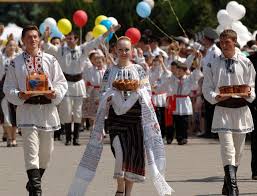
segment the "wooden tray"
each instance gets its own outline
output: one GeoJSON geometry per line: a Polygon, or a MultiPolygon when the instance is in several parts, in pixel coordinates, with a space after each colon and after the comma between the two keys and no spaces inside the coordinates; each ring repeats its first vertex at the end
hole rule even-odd
{"type": "Polygon", "coordinates": [[[221,97],[227,97],[228,96],[235,97],[248,96],[248,93],[229,93],[225,94],[220,94],[221,97]]]}
{"type": "Polygon", "coordinates": [[[23,93],[33,95],[37,96],[35,95],[41,95],[48,94],[54,91],[50,90],[46,90],[48,91],[26,91],[23,93]]]}

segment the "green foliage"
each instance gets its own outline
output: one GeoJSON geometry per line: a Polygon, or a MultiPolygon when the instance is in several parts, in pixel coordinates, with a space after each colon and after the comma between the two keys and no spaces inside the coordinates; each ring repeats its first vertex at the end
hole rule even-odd
{"type": "MultiPolygon", "coordinates": [[[[92,30],[94,26],[94,21],[97,16],[101,14],[114,17],[118,20],[122,27],[118,34],[121,35],[130,27],[137,27],[142,31],[147,28],[153,30],[155,34],[162,35],[159,30],[150,23],[147,19],[143,19],[138,16],[136,12],[136,5],[141,0],[93,0],[93,3],[86,3],[82,0],[63,0],[62,2],[56,3],[42,3],[38,4],[32,3],[20,4],[8,3],[0,3],[0,22],[6,24],[10,22],[15,23],[20,26],[33,23],[33,24],[40,25],[46,17],[54,17],[57,21],[62,18],[68,18],[72,23],[72,16],[75,11],[79,9],[83,9],[87,12],[89,19],[87,24],[83,30],[84,34],[88,31],[92,30]]],[[[204,27],[209,26],[215,28],[218,24],[216,17],[217,11],[221,9],[224,9],[229,0],[155,0],[155,6],[150,16],[151,20],[155,23],[169,35],[184,35],[176,20],[167,1],[170,1],[182,25],[189,35],[202,30],[204,27]]],[[[257,13],[257,0],[238,0],[238,2],[244,5],[247,11],[245,16],[242,21],[248,28],[252,31],[257,29],[257,18],[254,13],[257,13]]],[[[73,24],[73,28],[77,31],[80,30],[73,24]]]]}

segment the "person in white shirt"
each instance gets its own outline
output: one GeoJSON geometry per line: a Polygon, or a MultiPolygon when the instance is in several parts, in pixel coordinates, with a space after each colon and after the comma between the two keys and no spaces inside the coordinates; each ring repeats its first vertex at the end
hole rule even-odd
{"type": "MultiPolygon", "coordinates": [[[[4,117],[4,123],[3,128],[7,133],[8,138],[7,139],[7,147],[15,147],[17,146],[16,139],[16,110],[15,106],[7,101],[6,97],[3,97],[2,101],[1,102],[1,106],[3,111],[4,117]]],[[[15,41],[16,40],[9,39],[11,40],[8,40],[2,56],[0,54],[0,72],[1,86],[2,84],[3,86],[6,75],[6,73],[9,67],[11,62],[18,54],[16,51],[17,49],[17,45],[15,41]]]]}
{"type": "Polygon", "coordinates": [[[193,89],[195,85],[202,76],[202,72],[200,70],[200,63],[198,66],[190,75],[187,75],[188,66],[184,63],[174,61],[176,62],[176,75],[170,73],[164,78],[162,83],[160,84],[163,90],[167,92],[168,99],[167,104],[168,111],[167,114],[172,115],[166,118],[170,120],[166,123],[170,126],[172,126],[174,121],[175,128],[176,132],[176,138],[179,145],[187,144],[187,135],[189,120],[189,115],[193,115],[192,103],[189,95],[193,89]],[[170,119],[172,116],[174,119],[170,119]]]}
{"type": "Polygon", "coordinates": [[[40,33],[37,27],[32,25],[27,25],[22,32],[22,40],[25,47],[25,51],[19,55],[11,62],[7,72],[4,84],[4,92],[8,101],[17,106],[17,126],[22,132],[24,154],[25,166],[29,180],[26,187],[29,192],[29,195],[38,196],[42,196],[41,179],[43,174],[49,163],[54,146],[53,137],[53,132],[60,128],[60,121],[56,106],[61,102],[68,88],[67,82],[62,72],[59,64],[55,57],[49,54],[43,52],[39,49],[40,33]],[[39,74],[43,75],[47,78],[48,86],[51,90],[43,95],[36,95],[25,93],[29,89],[28,85],[35,87],[39,84],[34,82],[38,80],[27,80],[29,76],[39,74]]]}
{"type": "Polygon", "coordinates": [[[255,98],[255,78],[256,74],[252,62],[234,48],[237,41],[237,35],[235,31],[229,29],[223,31],[220,35],[220,45],[222,50],[222,54],[207,64],[208,69],[205,72],[203,84],[203,94],[206,100],[212,104],[216,104],[214,114],[212,125],[212,133],[218,133],[221,149],[221,155],[225,174],[224,183],[222,190],[222,194],[234,196],[240,195],[237,185],[237,179],[236,175],[237,169],[240,164],[240,158],[242,157],[245,141],[246,133],[252,132],[254,126],[252,116],[247,102],[252,102],[255,98]],[[220,91],[221,88],[225,88],[234,89],[240,89],[244,86],[243,95],[235,96],[228,94],[222,95],[220,91]]]}
{"type": "Polygon", "coordinates": [[[92,50],[89,55],[89,58],[91,62],[92,66],[85,69],[84,79],[86,86],[87,96],[88,97],[84,100],[82,109],[83,111],[83,118],[89,118],[90,120],[90,130],[93,129],[94,122],[96,115],[100,97],[100,88],[102,81],[103,76],[106,70],[107,66],[105,63],[106,62],[105,57],[103,53],[100,49],[95,49],[97,50],[92,50]]]}
{"type": "Polygon", "coordinates": [[[166,100],[167,96],[165,91],[162,91],[158,89],[159,83],[161,83],[162,76],[164,75],[165,70],[163,70],[164,63],[163,56],[160,54],[154,58],[154,59],[149,71],[149,81],[151,86],[152,92],[152,102],[155,108],[156,115],[161,129],[162,137],[162,138],[166,137],[165,117],[165,112],[166,100]]]}
{"type": "MultiPolygon", "coordinates": [[[[203,36],[200,42],[205,48],[206,52],[205,56],[202,58],[202,62],[203,72],[205,76],[205,70],[208,70],[209,68],[207,65],[213,61],[219,56],[221,55],[221,51],[217,46],[215,43],[215,41],[218,37],[218,35],[215,30],[209,27],[208,27],[203,30],[203,36]]],[[[213,137],[213,135],[211,133],[211,128],[214,110],[214,108],[215,106],[210,103],[205,99],[204,102],[205,111],[209,111],[205,113],[205,132],[198,136],[208,138],[213,137]]]]}
{"type": "Polygon", "coordinates": [[[86,96],[86,88],[85,83],[83,79],[83,72],[86,66],[85,61],[90,51],[98,47],[104,40],[108,36],[111,31],[115,32],[119,27],[119,25],[112,28],[101,36],[89,42],[87,42],[81,45],[76,45],[79,39],[75,32],[70,32],[66,37],[66,45],[58,47],[48,43],[48,38],[50,34],[49,29],[45,31],[44,40],[45,41],[44,48],[45,51],[55,56],[58,60],[60,64],[69,86],[68,90],[64,98],[59,107],[59,111],[61,115],[61,120],[64,125],[66,136],[66,141],[65,145],[71,145],[72,127],[72,123],[74,123],[73,136],[73,145],[80,145],[78,141],[79,135],[79,130],[82,118],[82,110],[83,100],[86,96]]]}

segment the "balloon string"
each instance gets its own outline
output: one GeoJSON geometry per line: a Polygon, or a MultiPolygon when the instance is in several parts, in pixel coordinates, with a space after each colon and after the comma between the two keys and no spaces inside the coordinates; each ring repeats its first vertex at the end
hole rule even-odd
{"type": "Polygon", "coordinates": [[[116,39],[117,41],[118,39],[118,37],[114,31],[114,35],[116,39]]]}
{"type": "Polygon", "coordinates": [[[80,46],[82,43],[82,28],[80,28],[80,46]]]}
{"type": "Polygon", "coordinates": [[[175,39],[170,36],[166,33],[156,24],[148,17],[147,16],[148,21],[152,24],[161,32],[168,38],[172,41],[175,41],[175,39]]]}
{"type": "Polygon", "coordinates": [[[162,3],[168,2],[171,10],[176,19],[179,26],[183,32],[186,37],[188,38],[187,34],[186,33],[179,20],[178,16],[177,16],[173,7],[171,4],[172,3],[168,0],[164,0],[164,2],[162,3]]]}

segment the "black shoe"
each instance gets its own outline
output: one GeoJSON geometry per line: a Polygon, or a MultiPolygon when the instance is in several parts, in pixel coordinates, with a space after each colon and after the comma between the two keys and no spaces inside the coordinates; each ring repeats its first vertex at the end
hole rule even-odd
{"type": "MultiPolygon", "coordinates": [[[[28,181],[26,185],[26,188],[28,192],[31,192],[32,190],[32,188],[29,181],[28,181]]],[[[45,169],[40,168],[39,171],[41,179],[42,179],[43,175],[45,171],[45,169]]]]}
{"type": "Polygon", "coordinates": [[[257,175],[253,175],[252,178],[252,180],[257,180],[257,175]]]}
{"type": "MultiPolygon", "coordinates": [[[[228,189],[225,175],[224,177],[224,183],[222,189],[222,195],[228,195],[228,191],[229,193],[228,189]]],[[[237,174],[237,171],[238,167],[235,167],[236,172],[237,174]]]]}
{"type": "Polygon", "coordinates": [[[172,143],[172,139],[167,139],[167,144],[171,144],[172,143]]]}
{"type": "Polygon", "coordinates": [[[71,141],[66,141],[65,144],[67,146],[71,145],[71,141]]]}
{"type": "Polygon", "coordinates": [[[239,192],[237,184],[236,171],[236,167],[232,165],[227,165],[224,167],[225,175],[225,179],[227,187],[228,194],[226,195],[233,196],[238,196],[239,194],[239,192]]]}
{"type": "Polygon", "coordinates": [[[76,142],[78,141],[73,141],[73,145],[76,146],[80,146],[80,143],[76,142]]]}
{"type": "Polygon", "coordinates": [[[188,140],[187,139],[183,139],[182,141],[182,145],[184,145],[188,143],[188,140]]]}
{"type": "Polygon", "coordinates": [[[7,141],[7,137],[5,136],[3,136],[2,139],[3,142],[6,142],[7,141]]]}
{"type": "Polygon", "coordinates": [[[26,184],[26,188],[29,192],[29,195],[32,196],[41,196],[42,194],[41,183],[41,179],[40,170],[38,169],[29,169],[31,170],[27,170],[27,174],[29,179],[28,187],[26,184]]]}
{"type": "Polygon", "coordinates": [[[203,138],[213,138],[212,134],[210,133],[205,132],[205,133],[198,135],[198,137],[203,138]]]}
{"type": "Polygon", "coordinates": [[[181,140],[182,141],[178,141],[178,145],[184,145],[183,141],[181,140]]]}

